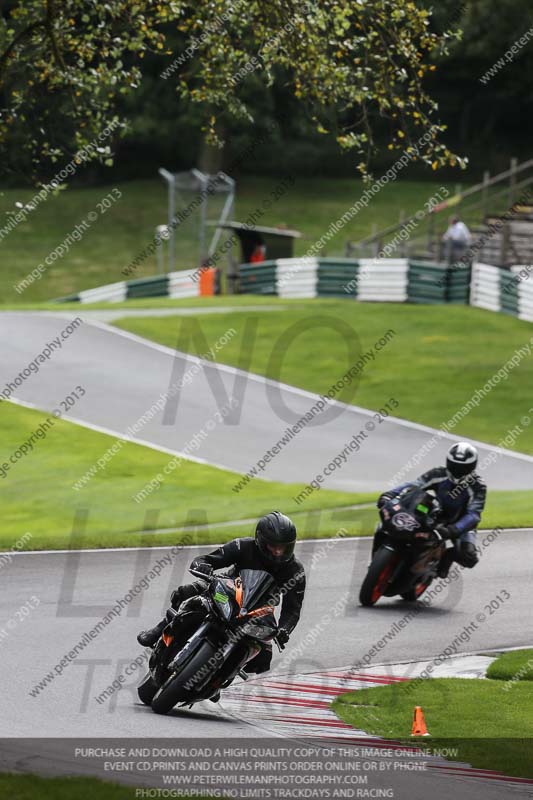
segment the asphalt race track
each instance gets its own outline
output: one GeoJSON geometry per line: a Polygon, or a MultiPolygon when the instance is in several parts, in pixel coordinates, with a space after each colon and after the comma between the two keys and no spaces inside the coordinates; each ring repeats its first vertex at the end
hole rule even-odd
{"type": "MultiPolygon", "coordinates": [[[[4,694],[1,722],[2,735],[29,736],[37,732],[51,736],[176,735],[176,724],[180,736],[241,736],[243,728],[218,717],[214,705],[205,703],[201,712],[180,712],[181,719],[158,717],[144,707],[131,705],[137,700],[132,688],[124,688],[111,700],[99,705],[95,699],[133,659],[143,652],[134,639],[138,631],[160,618],[173,587],[189,580],[187,568],[193,557],[207,548],[184,548],[152,584],[113,620],[54,681],[33,698],[28,693],[121,598],[170,551],[166,548],[73,553],[20,554],[2,571],[1,618],[7,621],[32,594],[41,601],[29,620],[14,629],[3,642],[3,675],[15,677],[16,690],[4,694]]],[[[533,550],[530,531],[504,532],[484,549],[479,566],[473,572],[465,572],[371,659],[371,663],[391,663],[438,655],[502,589],[507,589],[512,598],[480,625],[459,652],[477,652],[484,649],[528,645],[530,634],[530,566],[533,550]]],[[[360,608],[356,597],[368,563],[370,540],[338,540],[327,550],[323,541],[302,542],[297,548],[309,578],[302,618],[284,654],[275,654],[276,673],[299,673],[357,664],[412,606],[396,599],[382,599],[374,609],[360,608]],[[296,660],[290,655],[312,629],[349,592],[348,602],[329,629],[296,660]]],[[[137,673],[127,683],[134,687],[137,673]]]]}
{"type": "MultiPolygon", "coordinates": [[[[144,415],[168,388],[194,372],[192,380],[132,438],[173,453],[179,453],[221,408],[227,407],[233,397],[238,405],[235,418],[216,424],[195,452],[195,456],[212,464],[245,473],[280,439],[289,424],[301,418],[316,403],[317,395],[217,364],[204,362],[204,370],[194,370],[197,360],[102,324],[88,321],[78,327],[37,373],[32,373],[11,396],[50,413],[79,384],[87,392],[72,410],[71,419],[121,436],[144,415]]],[[[375,422],[370,411],[335,403],[300,432],[259,474],[263,477],[286,482],[307,482],[313,480],[346,446],[353,436],[363,431],[360,448],[332,474],[325,477],[323,487],[355,491],[380,490],[435,433],[430,429],[397,419],[375,422]]],[[[0,314],[0,339],[3,343],[3,356],[0,368],[0,392],[66,327],[67,318],[44,313],[6,312],[0,314]]],[[[529,489],[533,484],[533,457],[500,450],[497,460],[484,473],[490,487],[502,489],[529,489]]],[[[420,459],[410,475],[418,474],[439,460],[456,437],[445,436],[428,455],[420,459]]],[[[339,378],[352,365],[339,365],[339,378]]],[[[491,448],[480,446],[481,460],[491,448]]]]}
{"type": "MultiPolygon", "coordinates": [[[[184,548],[172,559],[167,548],[131,550],[16,554],[2,570],[1,619],[14,620],[17,610],[33,595],[38,602],[28,621],[8,628],[2,643],[4,687],[0,727],[2,737],[261,737],[265,732],[209,703],[160,718],[138,702],[135,690],[141,667],[110,698],[98,703],[96,698],[143,653],[134,640],[137,632],[159,618],[172,588],[187,580],[187,565],[202,548],[184,548]],[[53,668],[158,561],[163,564],[159,578],[143,591],[62,670],[53,668]],[[29,694],[49,672],[56,675],[33,696],[29,694]]],[[[297,548],[308,574],[308,588],[302,620],[283,655],[275,654],[274,674],[291,675],[364,664],[364,668],[437,656],[469,626],[457,653],[471,653],[530,644],[532,539],[530,530],[481,533],[482,559],[475,571],[461,571],[457,578],[397,634],[391,635],[392,628],[413,606],[397,600],[381,600],[375,609],[362,609],[356,600],[369,558],[370,539],[303,542],[297,548]],[[496,612],[482,611],[504,589],[511,597],[496,612]],[[325,632],[306,645],[306,637],[318,627],[325,632]],[[341,609],[331,624],[323,621],[334,607],[341,609]],[[374,647],[389,633],[385,647],[374,647]]],[[[121,434],[141,416],[178,375],[195,362],[169,350],[117,332],[103,324],[84,323],[51,359],[17,389],[13,398],[49,412],[79,383],[87,392],[75,409],[72,420],[121,434]]],[[[197,453],[200,459],[244,473],[275,442],[288,423],[277,416],[272,390],[262,378],[237,376],[238,388],[244,389],[239,425],[217,425],[197,453]]],[[[427,429],[390,419],[372,431],[372,447],[353,456],[326,484],[332,488],[379,489],[429,437],[427,429]]],[[[138,439],[170,452],[179,452],[233,389],[236,371],[208,364],[180,394],[175,424],[163,425],[161,414],[145,426],[138,439]],[[211,372],[219,377],[217,399],[206,377],[211,372]]],[[[323,425],[307,427],[265,470],[265,477],[286,481],[310,481],[369,419],[368,412],[339,406],[340,415],[323,425]]],[[[0,313],[0,334],[3,344],[0,391],[65,327],[66,319],[51,314],[0,313]]],[[[530,788],[501,787],[442,776],[401,776],[402,798],[464,796],[483,799],[529,796],[530,788]]],[[[530,488],[533,483],[533,459],[503,452],[486,476],[491,487],[530,488]]],[[[314,395],[282,386],[277,394],[299,417],[314,404],[314,395]]],[[[23,762],[25,769],[41,768],[30,745],[0,753],[0,768],[23,762]]],[[[415,473],[435,461],[435,454],[419,465],[415,473]]],[[[434,451],[440,454],[448,444],[446,438],[434,451]]]]}

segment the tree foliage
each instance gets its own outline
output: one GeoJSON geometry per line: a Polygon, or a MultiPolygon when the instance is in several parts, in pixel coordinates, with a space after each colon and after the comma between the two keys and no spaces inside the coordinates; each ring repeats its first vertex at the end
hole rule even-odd
{"type": "Polygon", "coordinates": [[[179,97],[198,105],[202,110],[206,140],[220,144],[220,118],[228,117],[253,122],[253,109],[246,99],[245,84],[259,76],[268,87],[280,82],[298,99],[320,133],[333,135],[342,148],[360,153],[360,170],[364,172],[373,152],[375,129],[385,126],[388,149],[402,151],[426,137],[417,157],[436,167],[459,160],[444,145],[436,105],[423,86],[426,73],[435,70],[435,56],[446,50],[452,34],[432,31],[429,11],[408,0],[308,0],[166,0],[7,0],[0,15],[0,156],[5,164],[14,148],[24,146],[30,150],[36,175],[45,165],[69,158],[89,144],[91,158],[112,162],[112,138],[101,136],[108,126],[125,131],[128,119],[118,117],[121,96],[135,93],[143,80],[143,60],[150,53],[161,55],[161,80],[174,81],[179,97]]]}

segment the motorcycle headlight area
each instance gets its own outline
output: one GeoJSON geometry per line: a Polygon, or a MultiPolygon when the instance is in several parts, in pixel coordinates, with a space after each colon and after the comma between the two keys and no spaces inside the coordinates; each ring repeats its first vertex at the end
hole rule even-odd
{"type": "Polygon", "coordinates": [[[230,619],[233,611],[231,598],[228,595],[226,591],[226,586],[221,581],[217,581],[212,597],[216,604],[218,610],[226,620],[230,619]]]}
{"type": "Polygon", "coordinates": [[[239,630],[243,636],[244,635],[261,640],[266,640],[270,639],[274,636],[276,629],[275,625],[270,624],[267,620],[258,618],[256,619],[248,620],[239,625],[239,630]]]}

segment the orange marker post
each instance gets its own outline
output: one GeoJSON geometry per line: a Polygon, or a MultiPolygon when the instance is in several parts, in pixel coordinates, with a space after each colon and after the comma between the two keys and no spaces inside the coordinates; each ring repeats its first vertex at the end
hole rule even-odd
{"type": "Polygon", "coordinates": [[[414,712],[411,736],[430,736],[428,731],[426,725],[422,708],[419,706],[415,706],[414,712]]]}
{"type": "Polygon", "coordinates": [[[213,296],[215,292],[215,279],[216,269],[212,267],[208,268],[202,268],[200,275],[200,296],[213,296]]]}

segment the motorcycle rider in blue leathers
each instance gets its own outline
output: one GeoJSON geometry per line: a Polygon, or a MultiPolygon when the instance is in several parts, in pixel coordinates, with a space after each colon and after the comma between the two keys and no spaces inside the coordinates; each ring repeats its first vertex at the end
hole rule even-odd
{"type": "MultiPolygon", "coordinates": [[[[402,494],[416,488],[434,491],[441,506],[441,523],[437,527],[438,532],[446,539],[454,541],[454,547],[447,549],[439,565],[438,574],[442,579],[446,577],[454,560],[466,568],[473,568],[479,561],[476,548],[476,529],[480,522],[486,499],[486,485],[476,472],[478,457],[477,449],[464,441],[453,445],[448,452],[445,467],[436,467],[426,472],[414,481],[403,484],[382,494],[378,500],[378,508],[391,499],[397,497],[401,498],[402,494]]],[[[385,535],[379,526],[375,533],[372,554],[381,546],[385,535]]]]}

